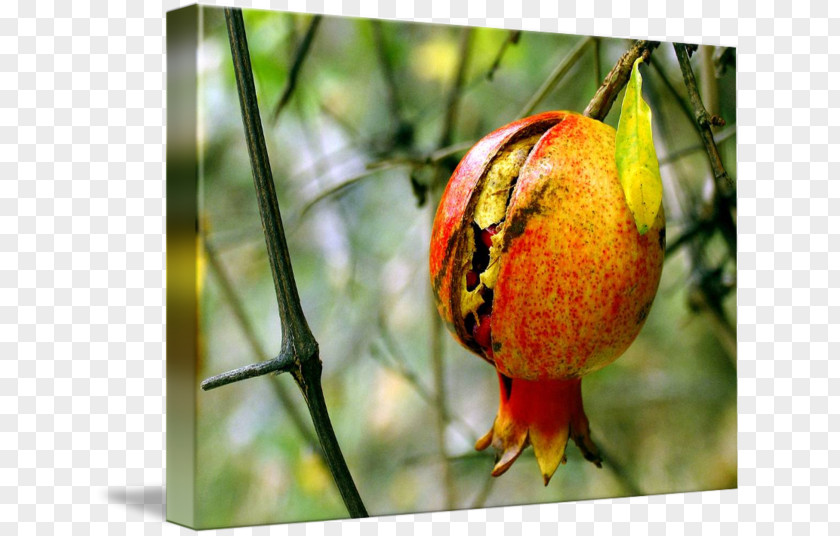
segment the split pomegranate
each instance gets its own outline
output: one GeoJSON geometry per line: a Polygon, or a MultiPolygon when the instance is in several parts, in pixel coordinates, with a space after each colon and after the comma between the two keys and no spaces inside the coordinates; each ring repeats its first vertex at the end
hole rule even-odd
{"type": "Polygon", "coordinates": [[[445,189],[434,221],[430,251],[431,279],[438,310],[449,330],[461,344],[496,367],[501,392],[499,409],[491,430],[475,444],[478,451],[493,445],[499,454],[492,475],[502,475],[528,445],[532,445],[546,485],[560,463],[565,463],[565,447],[571,436],[586,458],[600,467],[601,458],[592,440],[581,397],[581,377],[616,360],[636,338],[648,314],[658,286],[664,258],[664,217],[661,207],[651,230],[640,236],[620,184],[615,163],[615,130],[607,125],[572,112],[547,112],[511,123],[482,138],[462,159],[445,189]]]}

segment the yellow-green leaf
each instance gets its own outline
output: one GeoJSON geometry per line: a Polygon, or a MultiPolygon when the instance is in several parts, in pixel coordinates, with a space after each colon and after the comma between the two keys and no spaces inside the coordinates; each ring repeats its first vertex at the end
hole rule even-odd
{"type": "Polygon", "coordinates": [[[627,203],[632,213],[639,233],[644,235],[654,223],[662,202],[662,184],[659,167],[652,136],[651,119],[651,110],[642,97],[642,79],[638,67],[643,58],[639,58],[634,63],[622,104],[616,139],[616,163],[620,180],[627,203]]]}

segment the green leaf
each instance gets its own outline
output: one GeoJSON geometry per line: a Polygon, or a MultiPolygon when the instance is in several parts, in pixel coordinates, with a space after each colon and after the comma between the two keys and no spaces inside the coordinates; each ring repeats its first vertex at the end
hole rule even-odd
{"type": "Polygon", "coordinates": [[[620,180],[627,203],[632,213],[639,233],[643,235],[650,229],[654,222],[661,206],[663,190],[659,167],[652,136],[651,119],[651,110],[642,97],[642,79],[638,67],[643,58],[639,58],[634,63],[622,104],[616,139],[616,163],[620,180]]]}

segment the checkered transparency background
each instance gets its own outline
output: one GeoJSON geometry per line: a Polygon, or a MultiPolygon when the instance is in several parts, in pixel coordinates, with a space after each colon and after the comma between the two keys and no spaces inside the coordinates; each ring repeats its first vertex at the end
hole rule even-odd
{"type": "MultiPolygon", "coordinates": [[[[178,2],[60,2],[4,1],[0,19],[0,386],[0,534],[174,534],[191,531],[164,522],[165,446],[165,11],[183,5],[178,2]]],[[[840,534],[840,491],[840,415],[840,361],[831,361],[840,347],[840,305],[840,230],[840,165],[840,89],[840,60],[840,24],[840,4],[826,0],[811,2],[691,2],[683,7],[673,2],[559,2],[555,0],[481,3],[405,2],[395,8],[389,1],[235,1],[236,6],[459,24],[734,45],[738,47],[738,216],[739,490],[318,523],[216,531],[240,534],[319,534],[577,533],[683,532],[737,534],[840,534]]]]}

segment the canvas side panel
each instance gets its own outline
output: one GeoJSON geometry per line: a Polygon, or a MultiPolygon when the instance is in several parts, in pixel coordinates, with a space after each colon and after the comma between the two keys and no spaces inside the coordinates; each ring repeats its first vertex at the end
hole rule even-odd
{"type": "Polygon", "coordinates": [[[166,328],[167,350],[167,467],[166,484],[167,520],[190,527],[195,527],[195,465],[198,319],[197,274],[198,149],[197,144],[197,57],[199,33],[199,7],[195,5],[167,12],[167,182],[167,324],[166,328]]]}

